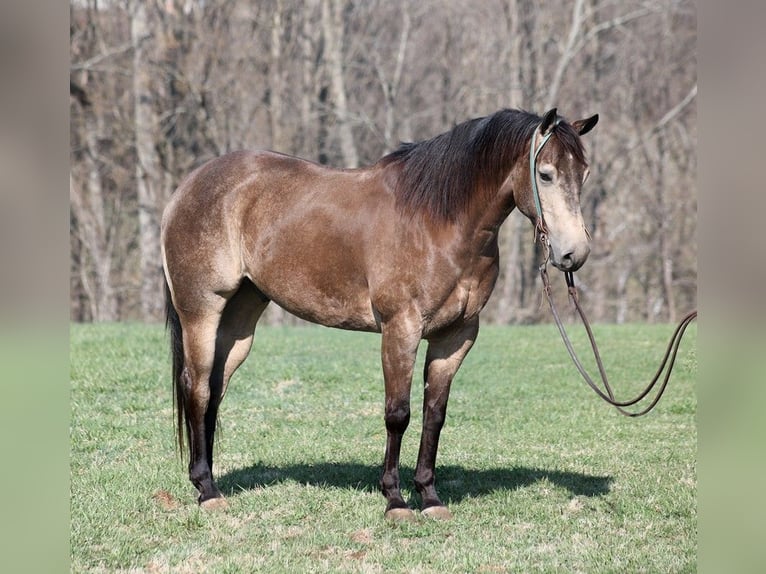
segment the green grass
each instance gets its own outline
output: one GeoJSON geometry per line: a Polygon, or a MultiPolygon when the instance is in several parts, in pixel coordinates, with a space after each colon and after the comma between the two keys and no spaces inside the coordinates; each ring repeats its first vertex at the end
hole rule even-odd
{"type": "MultiPolygon", "coordinates": [[[[452,521],[394,525],[383,520],[384,499],[376,488],[386,435],[382,419],[383,395],[378,336],[315,328],[260,328],[250,357],[235,376],[222,407],[215,475],[231,506],[225,513],[199,510],[184,464],[175,452],[167,341],[162,326],[116,324],[71,326],[71,564],[74,572],[499,572],[696,572],[696,325],[690,327],[668,390],[656,410],[645,418],[625,419],[599,400],[580,380],[552,326],[485,327],[454,382],[437,465],[437,487],[455,516],[452,521]]],[[[596,333],[618,396],[629,396],[654,372],[671,326],[596,326],[596,333]]],[[[422,381],[413,383],[413,416],[402,449],[402,477],[407,496],[417,502],[411,487],[419,436],[422,381]]],[[[574,341],[584,353],[584,340],[578,331],[574,341]]],[[[422,345],[416,372],[420,372],[426,345],[422,345]]]]}

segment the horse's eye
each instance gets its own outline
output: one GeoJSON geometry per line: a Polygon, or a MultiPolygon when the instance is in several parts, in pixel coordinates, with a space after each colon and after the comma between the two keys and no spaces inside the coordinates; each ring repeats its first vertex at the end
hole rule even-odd
{"type": "Polygon", "coordinates": [[[552,182],[552,176],[550,173],[542,172],[543,171],[539,172],[539,176],[541,181],[548,183],[552,182]]]}

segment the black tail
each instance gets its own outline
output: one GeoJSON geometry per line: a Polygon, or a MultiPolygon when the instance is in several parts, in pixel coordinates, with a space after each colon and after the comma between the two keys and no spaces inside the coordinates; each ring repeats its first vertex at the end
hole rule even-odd
{"type": "Polygon", "coordinates": [[[184,453],[184,432],[189,433],[185,418],[185,396],[183,389],[182,375],[184,368],[183,333],[179,317],[172,301],[169,285],[165,279],[166,326],[170,334],[170,345],[172,357],[172,375],[174,391],[174,409],[176,413],[176,421],[177,443],[182,457],[184,453]]]}

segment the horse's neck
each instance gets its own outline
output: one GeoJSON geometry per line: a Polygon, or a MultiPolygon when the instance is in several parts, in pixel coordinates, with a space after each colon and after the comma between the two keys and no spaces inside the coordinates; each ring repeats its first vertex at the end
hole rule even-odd
{"type": "Polygon", "coordinates": [[[462,242],[471,258],[485,258],[498,259],[498,237],[500,228],[508,216],[509,210],[504,210],[494,206],[488,209],[483,210],[470,210],[460,224],[460,233],[463,238],[462,242]]]}
{"type": "Polygon", "coordinates": [[[487,199],[475,203],[468,209],[465,227],[469,233],[473,231],[478,241],[477,245],[480,246],[497,239],[500,228],[516,206],[502,188],[487,199]]]}

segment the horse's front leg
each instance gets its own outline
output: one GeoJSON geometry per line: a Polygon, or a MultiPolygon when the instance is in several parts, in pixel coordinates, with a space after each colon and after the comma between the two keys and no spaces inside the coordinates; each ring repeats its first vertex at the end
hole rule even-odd
{"type": "Polygon", "coordinates": [[[443,519],[451,519],[451,513],[438,497],[435,486],[435,465],[440,433],[445,420],[447,404],[452,380],[463,360],[471,348],[478,334],[479,322],[477,317],[453,332],[438,339],[430,340],[424,370],[424,384],[423,425],[415,477],[415,484],[422,500],[421,510],[423,515],[434,518],[443,519]]]}
{"type": "Polygon", "coordinates": [[[383,372],[385,383],[385,421],[387,436],[383,469],[380,485],[387,502],[385,518],[397,521],[414,519],[415,515],[404,500],[400,491],[399,462],[402,438],[410,419],[410,391],[415,360],[422,331],[418,322],[404,317],[382,324],[382,344],[381,348],[383,372]]]}

